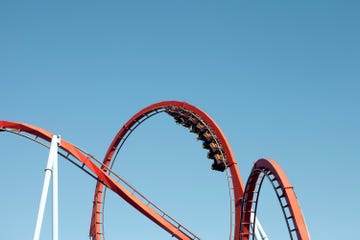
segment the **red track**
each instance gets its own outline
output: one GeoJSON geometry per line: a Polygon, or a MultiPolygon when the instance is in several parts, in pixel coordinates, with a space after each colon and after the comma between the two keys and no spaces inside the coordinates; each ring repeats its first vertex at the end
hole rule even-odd
{"type": "Polygon", "coordinates": [[[251,229],[250,225],[254,225],[254,219],[251,220],[251,213],[255,211],[255,216],[258,202],[257,200],[260,193],[260,189],[264,179],[266,177],[270,180],[278,198],[283,211],[284,217],[287,223],[287,226],[292,240],[295,236],[299,239],[308,240],[310,239],[303,216],[294,191],[293,188],[284,172],[276,161],[269,159],[261,159],[256,161],[253,167],[246,186],[243,200],[243,204],[241,224],[241,239],[245,240],[250,239],[251,233],[251,229]]]}
{"type": "MultiPolygon", "coordinates": [[[[273,185],[280,201],[289,229],[291,240],[293,232],[300,239],[310,239],[300,208],[292,188],[285,174],[275,161],[268,159],[258,160],[255,164],[245,188],[241,179],[237,164],[227,139],[213,119],[197,107],[184,102],[167,101],[154,104],[145,108],[133,116],[119,131],[109,147],[102,164],[96,164],[92,157],[79,150],[70,143],[62,139],[59,148],[63,151],[62,156],[70,156],[80,162],[81,168],[95,175],[98,179],[95,191],[93,210],[90,229],[90,235],[93,240],[99,240],[103,237],[101,221],[102,204],[104,200],[103,189],[104,185],[113,191],[145,216],[178,239],[193,239],[192,236],[149,206],[130,192],[117,181],[109,175],[111,164],[115,159],[119,146],[134,129],[151,115],[165,111],[185,126],[197,132],[205,143],[216,143],[215,150],[207,146],[209,152],[216,151],[216,156],[209,156],[214,160],[213,169],[223,171],[223,163],[230,175],[233,187],[233,201],[235,212],[235,227],[233,235],[233,240],[250,239],[253,233],[251,226],[253,222],[250,213],[256,211],[258,191],[256,193],[258,179],[266,176],[278,185],[273,185]],[[285,209],[289,209],[290,215],[285,215],[285,209]],[[199,125],[188,125],[193,121],[199,125]],[[283,199],[287,202],[282,205],[283,199]]],[[[43,129],[28,124],[5,121],[0,121],[0,130],[12,132],[18,134],[26,133],[26,137],[36,140],[40,138],[50,143],[53,134],[43,129]]]]}

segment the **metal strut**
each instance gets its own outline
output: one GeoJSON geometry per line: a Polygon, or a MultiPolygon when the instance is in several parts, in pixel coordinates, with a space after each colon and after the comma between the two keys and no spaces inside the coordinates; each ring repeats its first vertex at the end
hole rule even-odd
{"type": "Polygon", "coordinates": [[[33,240],[39,240],[43,219],[46,202],[49,186],[51,175],[53,176],[52,183],[53,205],[53,227],[52,225],[53,230],[52,234],[53,240],[58,240],[58,173],[58,146],[60,146],[61,138],[59,135],[53,135],[51,143],[50,148],[47,164],[45,171],[45,175],[44,180],[41,197],[39,207],[37,219],[33,237],[33,240]]]}

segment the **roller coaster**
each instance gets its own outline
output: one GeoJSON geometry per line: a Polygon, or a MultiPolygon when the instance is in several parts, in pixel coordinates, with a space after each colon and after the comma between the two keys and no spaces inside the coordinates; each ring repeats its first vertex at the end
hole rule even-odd
{"type": "MultiPolygon", "coordinates": [[[[202,143],[203,148],[208,152],[207,157],[212,161],[211,170],[223,172],[227,175],[231,211],[229,240],[268,239],[257,218],[258,203],[261,188],[265,179],[269,180],[277,198],[285,220],[290,239],[310,240],[310,236],[293,188],[284,172],[276,161],[268,158],[260,159],[255,162],[246,183],[243,183],[234,155],[226,138],[221,129],[209,115],[197,107],[185,102],[173,101],[165,101],[150,105],[137,113],[126,122],[114,137],[102,161],[99,160],[89,153],[77,147],[64,139],[58,139],[56,151],[58,155],[66,159],[97,180],[94,193],[89,235],[91,240],[105,240],[104,229],[104,208],[106,197],[106,190],[109,189],[119,196],[143,215],[177,239],[183,240],[202,239],[159,207],[112,170],[115,161],[128,137],[146,120],[159,114],[166,114],[174,119],[174,121],[196,135],[202,143]]],[[[0,120],[0,131],[14,134],[24,137],[50,149],[55,135],[47,130],[24,123],[0,120]]]]}

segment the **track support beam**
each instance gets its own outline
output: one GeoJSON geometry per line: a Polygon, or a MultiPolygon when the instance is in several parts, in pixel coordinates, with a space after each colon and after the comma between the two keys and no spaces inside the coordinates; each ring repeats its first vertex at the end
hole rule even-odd
{"type": "Polygon", "coordinates": [[[47,197],[51,176],[53,177],[52,182],[53,206],[53,230],[52,234],[53,240],[58,240],[58,147],[61,141],[61,137],[58,135],[53,135],[51,142],[49,154],[47,164],[45,171],[45,175],[44,180],[41,197],[39,207],[37,219],[33,236],[33,240],[40,240],[40,235],[46,203],[47,197]]]}

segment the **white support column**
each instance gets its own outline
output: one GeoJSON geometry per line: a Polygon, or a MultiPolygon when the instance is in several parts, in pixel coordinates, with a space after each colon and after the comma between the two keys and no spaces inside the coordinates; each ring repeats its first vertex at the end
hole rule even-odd
{"type": "Polygon", "coordinates": [[[268,240],[268,238],[264,230],[263,229],[263,228],[258,219],[256,217],[255,230],[255,235],[258,240],[268,240]]]}
{"type": "MultiPolygon", "coordinates": [[[[37,219],[33,237],[33,240],[40,240],[40,235],[46,203],[48,190],[51,176],[54,170],[54,161],[55,163],[56,180],[53,182],[53,193],[58,190],[57,183],[57,160],[58,156],[57,154],[58,150],[58,146],[61,140],[59,136],[54,135],[51,142],[47,165],[45,170],[45,174],[41,197],[39,207],[37,219]],[[54,190],[55,183],[56,185],[54,190]]],[[[57,236],[54,239],[54,231],[57,235],[58,232],[58,226],[54,227],[59,223],[57,219],[54,222],[54,218],[57,217],[58,209],[52,211],[56,214],[53,217],[53,239],[57,240],[57,236]]],[[[53,197],[53,199],[57,198],[53,202],[53,209],[58,207],[58,196],[57,191],[53,197]]]]}
{"type": "Polygon", "coordinates": [[[56,153],[53,160],[52,174],[53,192],[53,235],[53,240],[58,240],[58,156],[57,151],[58,151],[57,147],[60,146],[61,139],[59,135],[57,136],[56,137],[56,141],[57,145],[56,146],[56,153]]]}
{"type": "Polygon", "coordinates": [[[251,221],[254,221],[255,219],[254,233],[256,240],[268,240],[268,238],[264,230],[263,229],[262,225],[261,225],[259,220],[258,219],[253,212],[252,214],[251,212],[251,221]]]}

